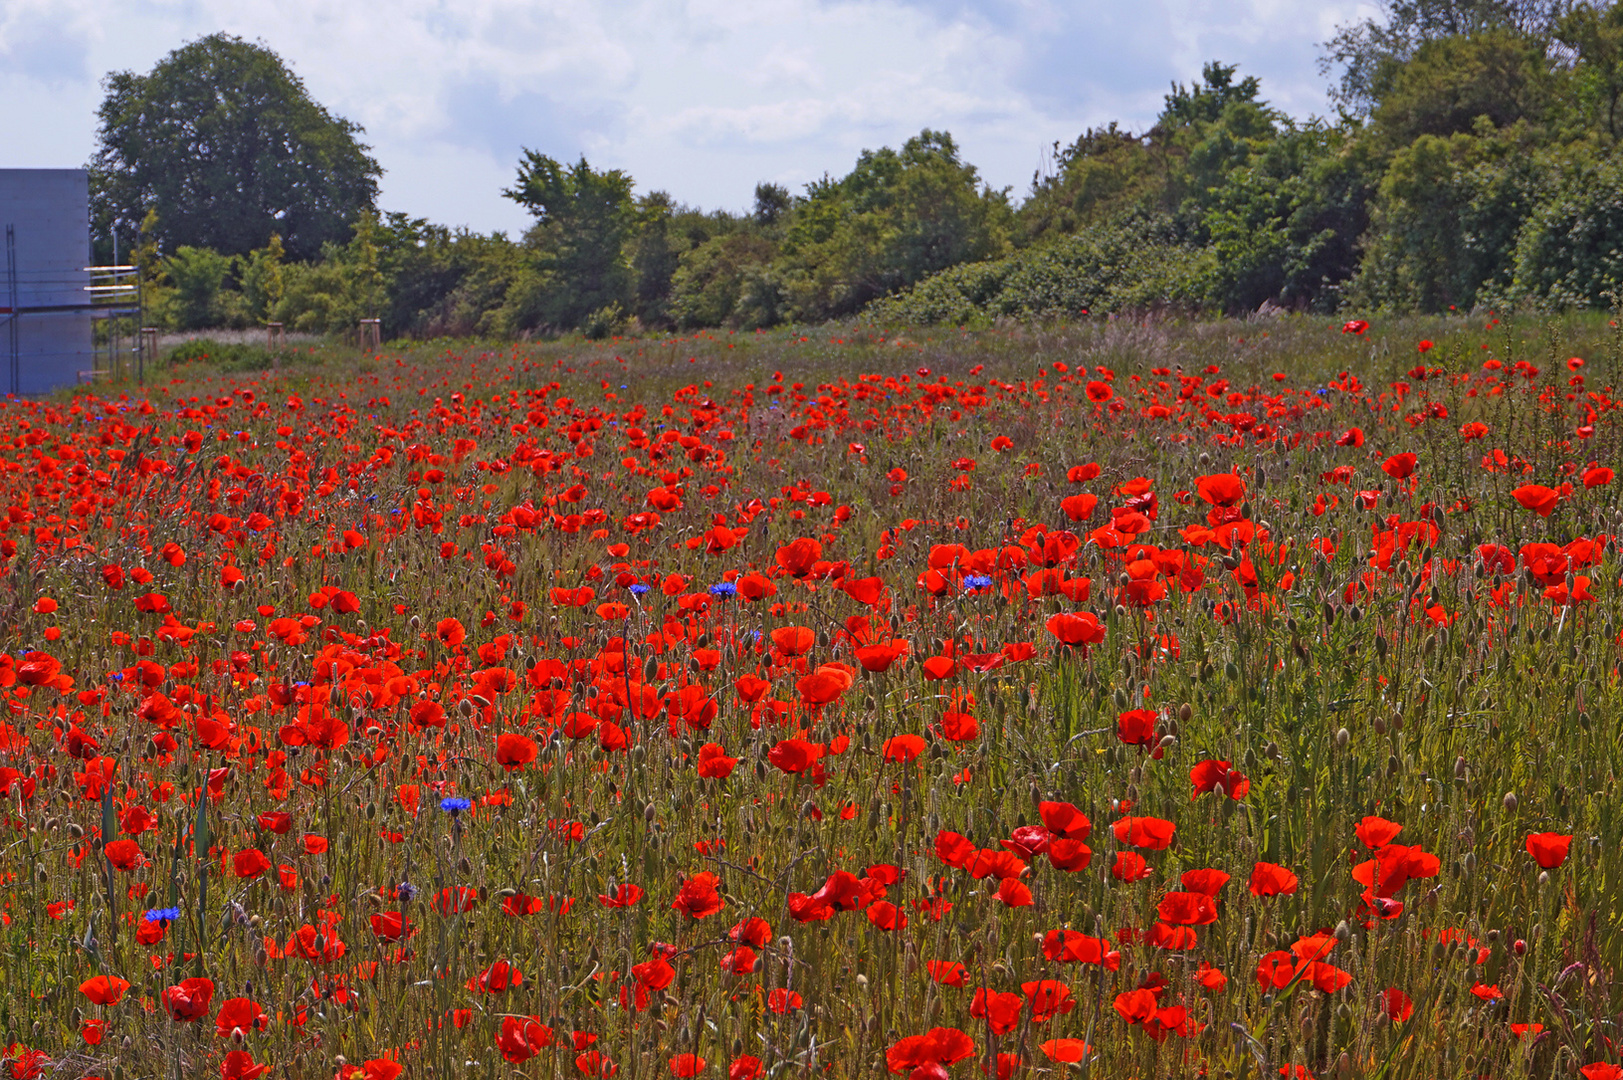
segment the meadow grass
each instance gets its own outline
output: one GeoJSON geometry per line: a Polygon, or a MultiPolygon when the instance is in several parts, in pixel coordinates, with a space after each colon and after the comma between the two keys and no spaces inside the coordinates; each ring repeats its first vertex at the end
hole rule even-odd
{"type": "Polygon", "coordinates": [[[139,387],[0,406],[5,722],[1,727],[0,1045],[14,1077],[285,1077],[710,1076],[1117,1076],[1616,1077],[1620,874],[1617,507],[1617,330],[1606,317],[1396,319],[1355,333],[1330,320],[1144,321],[923,331],[856,326],[599,342],[437,343],[232,372],[190,361],[139,387]]]}

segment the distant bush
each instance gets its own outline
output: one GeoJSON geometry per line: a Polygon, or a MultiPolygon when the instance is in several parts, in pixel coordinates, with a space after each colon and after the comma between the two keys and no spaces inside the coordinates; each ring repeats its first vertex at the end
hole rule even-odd
{"type": "Polygon", "coordinates": [[[1560,163],[1560,179],[1534,209],[1521,229],[1516,248],[1515,294],[1542,297],[1556,307],[1611,307],[1623,275],[1623,172],[1623,163],[1614,157],[1599,159],[1575,155],[1572,160],[1560,163]]]}
{"type": "Polygon", "coordinates": [[[278,357],[263,346],[241,343],[226,343],[208,338],[192,339],[175,347],[164,356],[170,366],[194,363],[204,364],[223,372],[238,372],[267,370],[277,362],[278,357]]]}
{"type": "Polygon", "coordinates": [[[1164,215],[1138,215],[1085,228],[1072,236],[998,260],[960,265],[928,278],[908,290],[872,303],[866,311],[879,322],[920,324],[949,323],[979,325],[1004,315],[1025,318],[1063,318],[1084,314],[1171,307],[1195,309],[1205,304],[1217,264],[1213,252],[1183,242],[1173,221],[1164,215]]]}

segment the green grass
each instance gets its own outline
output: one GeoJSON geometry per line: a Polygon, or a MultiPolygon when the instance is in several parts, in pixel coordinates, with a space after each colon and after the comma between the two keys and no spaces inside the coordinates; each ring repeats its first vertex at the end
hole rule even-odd
{"type": "Polygon", "coordinates": [[[212,1076],[232,1043],[210,1023],[225,998],[250,997],[270,1019],[239,1046],[286,1077],[324,1077],[391,1056],[419,1077],[579,1076],[575,1030],[630,1078],[670,1075],[674,1055],[695,1052],[713,1077],[747,1054],[772,1075],[880,1076],[901,1039],[955,1026],[976,1045],[948,1074],[973,1076],[990,1054],[1018,1054],[1021,1075],[1223,1076],[1553,1076],[1616,1057],[1620,813],[1619,564],[1609,538],[1585,575],[1595,599],[1557,607],[1529,571],[1524,546],[1612,535],[1615,484],[1585,489],[1585,467],[1621,459],[1611,412],[1619,339],[1608,319],[1406,319],[1345,335],[1337,322],[1293,317],[1245,323],[1160,320],[884,331],[864,325],[682,338],[329,350],[295,366],[243,371],[200,357],[136,387],[0,410],[8,525],[0,597],[12,658],[48,652],[72,686],[15,688],[0,763],[37,781],[9,788],[0,870],[0,1032],[51,1059],[42,1075],[212,1076]],[[934,853],[943,829],[993,852],[1048,801],[1069,801],[1091,819],[1092,865],[1070,874],[1029,858],[1032,905],[1013,907],[934,853]],[[1140,609],[1120,589],[1141,567],[1099,532],[1139,477],[1156,493],[1156,515],[1137,542],[1205,564],[1201,583],[1140,609]],[[1392,892],[1402,914],[1380,919],[1351,869],[1371,857],[1355,831],[1367,814],[1395,821],[1439,866],[1392,892]],[[908,925],[885,932],[859,909],[797,922],[792,897],[883,863],[908,925]],[[1191,947],[1132,945],[1186,869],[1231,874],[1191,947]],[[857,669],[849,690],[815,717],[799,704],[800,663],[755,648],[783,625],[815,631],[806,669],[834,660],[857,669]],[[1229,471],[1244,478],[1251,548],[1226,551],[1182,531],[1208,521],[1196,479],[1229,471]],[[1075,1008],[1000,1032],[970,1013],[974,988],[1017,995],[1038,979],[1065,982],[1075,1008]],[[872,611],[831,583],[776,573],[778,548],[804,536],[889,593],[872,611]],[[1258,963],[1319,931],[1347,985],[1324,993],[1307,970],[1265,994],[1258,963]],[[1136,884],[1111,877],[1127,805],[1177,826],[1136,884]],[[1120,1017],[1114,1003],[1157,973],[1191,1027],[1160,1042],[1120,1017]],[[629,749],[553,729],[627,690],[678,710],[618,719],[629,749]],[[987,552],[988,592],[930,594],[919,580],[942,544],[987,552]],[[1087,594],[1033,596],[1027,584],[1038,522],[1082,541],[1058,568],[1087,594]],[[348,739],[328,749],[297,744],[302,703],[272,693],[304,683],[327,688],[348,739]],[[1048,959],[1042,936],[1061,928],[1112,940],[1120,970],[1048,959]],[[886,673],[862,671],[846,637],[860,614],[912,653],[886,673]],[[156,815],[135,869],[112,871],[101,848],[136,805],[156,815]],[[503,1017],[537,1017],[558,1043],[517,1064],[498,1052],[503,1017]],[[754,915],[772,924],[753,971],[723,973],[730,928],[754,915]],[[1046,621],[1060,611],[1092,612],[1107,630],[1088,654],[1059,646],[1046,621]],[[191,975],[216,984],[201,1022],[168,1020],[160,995],[191,975]],[[670,907],[682,880],[716,873],[725,907],[697,920],[670,907]],[[1223,760],[1251,781],[1244,799],[1192,794],[1191,768],[1223,760]],[[666,945],[675,977],[638,1011],[618,996],[666,945]],[[683,600],[753,568],[778,588],[766,600],[683,600]],[[821,781],[774,765],[773,749],[795,737],[826,746],[821,781]],[[277,957],[306,925],[345,943],[341,958],[277,957]],[[1539,831],[1572,836],[1566,863],[1543,872],[1523,847],[1539,831]],[[1294,871],[1296,891],[1264,899],[1246,889],[1258,861],[1294,871]],[[1513,488],[1574,484],[1548,519],[1521,508],[1513,488]],[[1158,712],[1150,746],[1120,740],[1118,715],[1137,705],[1158,712]],[[495,757],[500,731],[535,739],[537,760],[509,771],[495,757]],[[500,959],[522,970],[522,983],[498,995],[465,986],[500,959]],[[132,984],[119,1005],[93,1005],[77,988],[98,973],[132,984]],[[684,505],[632,533],[652,489],[679,487],[684,505]],[[139,911],[179,907],[162,944],[136,940],[139,911]],[[1022,642],[1033,658],[976,672],[963,659],[1022,642]],[[378,939],[369,917],[401,910],[417,931],[401,943],[378,939]],[[782,718],[739,698],[744,674],[766,677],[782,718]],[[1041,1043],[1084,1038],[1095,1050],[1076,1065],[1051,1061],[1041,1043]],[[726,780],[697,775],[706,742],[739,760],[726,780]],[[96,756],[116,763],[106,797],[75,777],[96,756]],[[977,718],[975,738],[951,742],[942,721],[949,704],[977,718]],[[447,887],[474,890],[471,911],[438,912],[429,899],[447,887]],[[271,859],[266,875],[238,879],[231,858],[253,848],[271,859]],[[1392,987],[1413,999],[1412,1018],[1389,1022],[1378,997],[1392,987]],[[1081,491],[1099,496],[1091,520],[1070,522],[1060,500],[1081,491]],[[967,987],[933,983],[928,961],[964,963],[967,987]],[[886,760],[887,739],[924,736],[915,761],[886,760]],[[923,672],[950,640],[960,664],[942,681],[923,672]],[[419,702],[443,706],[444,729],[412,724],[419,702]],[[323,587],[354,594],[352,613],[311,599],[323,587]],[[552,589],[593,588],[585,608],[555,604],[552,589]],[[1381,471],[1400,452],[1420,461],[1411,481],[1381,471]],[[598,902],[623,883],[645,891],[629,908],[598,902]],[[717,704],[682,721],[682,687],[717,704]],[[734,547],[709,553],[718,525],[745,529],[734,547]],[[1508,547],[1512,568],[1485,566],[1484,544],[1508,547]],[[135,603],[150,592],[165,597],[174,622],[135,603]],[[477,804],[453,817],[436,806],[451,795],[477,804]],[[1098,477],[1072,484],[1066,469],[1091,461],[1098,477]],[[292,815],[284,835],[259,820],[273,810],[292,815]],[[468,635],[454,646],[438,630],[453,617],[468,635]],[[1496,450],[1527,473],[1483,468],[1496,450]],[[1221,990],[1198,981],[1205,964],[1227,975],[1221,990]],[[1109,382],[1111,403],[1089,402],[1091,381],[1109,382]],[[1415,540],[1381,556],[1396,525],[1415,540]],[[70,757],[74,728],[99,744],[70,757]],[[616,581],[653,578],[640,597],[616,581]],[[221,768],[217,799],[198,791],[221,768]]]}

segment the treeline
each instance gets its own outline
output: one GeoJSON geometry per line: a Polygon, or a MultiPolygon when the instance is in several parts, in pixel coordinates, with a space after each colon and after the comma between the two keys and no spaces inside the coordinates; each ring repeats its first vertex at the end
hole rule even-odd
{"type": "Polygon", "coordinates": [[[281,321],[291,329],[333,331],[379,316],[388,336],[488,335],[723,326],[744,329],[867,313],[885,321],[974,323],[1002,316],[1053,317],[1161,307],[1235,313],[1267,308],[1437,311],[1526,302],[1566,307],[1612,306],[1623,271],[1623,167],[1616,150],[1623,123],[1623,6],[1547,0],[1403,0],[1386,5],[1381,18],[1343,27],[1324,49],[1338,115],[1299,121],[1268,104],[1259,81],[1221,63],[1208,64],[1195,84],[1173,86],[1154,125],[1139,133],[1111,124],[1054,147],[1053,161],[1019,202],[986,186],[947,133],[925,130],[899,148],[864,152],[846,176],[822,178],[797,193],[762,183],[749,212],[700,211],[659,192],[637,195],[631,176],[527,152],[508,195],[532,212],[535,224],[520,238],[445,229],[421,219],[358,208],[347,241],[325,240],[313,256],[291,260],[276,239],[236,254],[185,244],[163,253],[162,208],[149,204],[143,243],[161,302],[178,327],[281,321]]]}

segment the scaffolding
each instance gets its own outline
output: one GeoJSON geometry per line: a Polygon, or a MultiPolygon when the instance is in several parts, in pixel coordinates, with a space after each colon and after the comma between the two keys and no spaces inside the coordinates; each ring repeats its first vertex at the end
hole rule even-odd
{"type": "MultiPolygon", "coordinates": [[[[126,354],[134,360],[136,379],[144,383],[144,369],[149,347],[148,336],[140,333],[145,298],[138,266],[130,265],[81,266],[53,270],[19,271],[15,225],[5,225],[5,262],[4,305],[0,307],[0,324],[5,330],[6,360],[4,393],[19,394],[22,387],[22,321],[29,316],[87,315],[91,321],[91,368],[76,372],[81,382],[101,377],[122,378],[126,354]],[[95,323],[103,323],[104,344],[95,344],[95,323]],[[26,297],[54,296],[59,302],[24,302],[26,297]],[[59,301],[76,293],[80,294],[71,303],[59,301]]],[[[56,354],[30,352],[30,357],[83,356],[80,351],[56,354]]]]}

